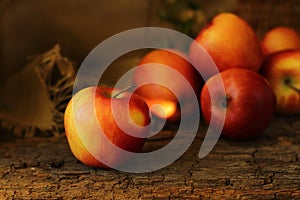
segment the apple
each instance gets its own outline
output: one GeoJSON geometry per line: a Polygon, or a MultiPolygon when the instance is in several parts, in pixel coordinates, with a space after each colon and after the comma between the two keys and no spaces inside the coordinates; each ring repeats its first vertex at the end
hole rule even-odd
{"type": "Polygon", "coordinates": [[[242,18],[232,13],[222,13],[217,15],[216,15],[208,25],[202,29],[191,45],[189,55],[192,62],[199,71],[209,77],[217,73],[219,73],[209,66],[205,64],[205,58],[203,58],[202,54],[197,45],[201,45],[208,53],[218,67],[219,72],[232,68],[245,68],[250,70],[257,71],[260,69],[263,59],[263,55],[258,38],[251,26],[242,18]]]}
{"type": "Polygon", "coordinates": [[[280,51],[284,50],[293,49],[300,49],[300,36],[293,28],[285,26],[278,26],[266,32],[261,42],[262,49],[264,54],[266,55],[280,51]]]}
{"type": "Polygon", "coordinates": [[[186,56],[182,53],[177,51],[165,49],[157,49],[146,54],[140,61],[134,72],[133,81],[137,86],[135,93],[141,96],[147,103],[152,113],[161,118],[166,119],[169,121],[175,122],[179,121],[182,115],[183,117],[191,115],[195,109],[190,104],[189,100],[194,95],[199,93],[202,85],[202,79],[197,71],[187,60],[186,56]],[[181,108],[178,106],[180,100],[184,102],[181,108]],[[180,74],[184,80],[180,79],[176,74],[176,72],[180,74]],[[161,107],[155,107],[158,103],[161,107]],[[188,90],[191,86],[192,90],[188,90]]]}
{"type": "Polygon", "coordinates": [[[221,135],[233,139],[248,139],[260,134],[266,129],[272,117],[275,110],[276,99],[274,94],[267,81],[259,74],[251,70],[239,68],[233,68],[224,71],[211,77],[205,84],[201,93],[201,107],[204,119],[208,124],[211,122],[213,127],[220,126],[222,118],[220,117],[225,115],[225,120],[221,135]],[[223,80],[225,91],[216,83],[219,78],[223,80]],[[212,116],[216,119],[214,122],[210,121],[212,116]],[[210,94],[208,88],[211,88],[210,94]]]}
{"type": "Polygon", "coordinates": [[[276,96],[277,100],[276,109],[277,113],[286,114],[300,114],[300,50],[284,50],[270,55],[266,58],[265,62],[262,68],[262,75],[265,76],[274,92],[276,96]]]}
{"type": "Polygon", "coordinates": [[[113,94],[114,88],[98,87],[89,87],[81,90],[74,95],[67,106],[64,117],[64,124],[67,141],[74,156],[83,163],[89,166],[95,167],[108,168],[123,164],[131,159],[121,154],[117,154],[114,145],[127,151],[134,152],[138,152],[142,148],[149,129],[147,125],[150,123],[149,108],[142,98],[137,95],[127,92],[123,92],[117,96],[113,94]],[[110,142],[115,145],[109,144],[110,142]]]}

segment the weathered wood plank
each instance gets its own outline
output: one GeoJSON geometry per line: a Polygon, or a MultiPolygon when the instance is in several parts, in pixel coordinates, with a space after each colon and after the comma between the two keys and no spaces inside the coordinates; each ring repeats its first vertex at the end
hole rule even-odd
{"type": "MultiPolygon", "coordinates": [[[[200,146],[203,140],[203,128],[200,129],[200,133],[188,151],[178,160],[166,168],[151,173],[137,174],[124,173],[113,170],[94,169],[81,164],[72,156],[64,136],[56,138],[44,138],[22,139],[0,142],[0,199],[88,199],[215,199],[300,199],[300,125],[300,117],[287,118],[275,117],[271,125],[262,136],[251,141],[243,142],[232,141],[225,139],[221,139],[210,154],[202,160],[197,157],[200,146]]],[[[167,132],[163,137],[157,136],[148,141],[145,147],[145,151],[158,148],[164,145],[174,135],[167,132]]]]}

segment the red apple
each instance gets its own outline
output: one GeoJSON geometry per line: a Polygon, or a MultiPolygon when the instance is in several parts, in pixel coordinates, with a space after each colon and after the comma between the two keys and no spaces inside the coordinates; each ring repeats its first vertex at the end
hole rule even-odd
{"type": "Polygon", "coordinates": [[[263,60],[263,55],[259,41],[252,27],[242,18],[232,13],[222,13],[217,15],[213,18],[212,22],[202,29],[190,47],[190,58],[192,62],[202,74],[205,74],[209,77],[217,73],[211,66],[205,64],[205,58],[203,58],[201,51],[198,50],[197,43],[201,45],[208,53],[210,55],[217,66],[220,72],[230,68],[246,68],[255,71],[259,70],[263,60]]]}
{"type": "Polygon", "coordinates": [[[269,82],[271,87],[276,95],[277,101],[276,112],[284,114],[300,114],[300,50],[286,50],[271,54],[267,57],[262,69],[262,73],[266,78],[269,82]]]}
{"type": "Polygon", "coordinates": [[[192,114],[195,109],[190,104],[189,99],[200,91],[201,83],[200,76],[197,71],[186,59],[182,53],[171,50],[153,50],[142,58],[134,73],[134,82],[138,87],[135,92],[142,97],[147,103],[152,112],[159,117],[175,122],[180,119],[181,115],[186,116],[192,114]],[[181,105],[181,110],[178,106],[178,98],[184,101],[184,105],[181,105]],[[159,104],[163,109],[159,107],[151,107],[156,104],[159,104]],[[176,72],[180,74],[183,79],[181,79],[176,74],[176,72]],[[190,91],[189,88],[193,88],[190,91]]]}
{"type": "Polygon", "coordinates": [[[124,92],[116,97],[112,97],[113,88],[97,87],[90,87],[81,90],[74,95],[68,105],[65,112],[64,122],[67,140],[73,154],[80,161],[89,166],[106,168],[117,166],[128,161],[129,158],[121,154],[116,153],[114,145],[127,151],[134,152],[138,152],[142,147],[149,130],[147,125],[150,123],[149,110],[147,105],[142,98],[137,95],[124,92]],[[127,133],[123,130],[126,129],[127,133]]]}
{"type": "Polygon", "coordinates": [[[212,123],[212,126],[220,126],[221,122],[221,116],[225,116],[225,120],[223,129],[221,135],[234,139],[247,139],[262,133],[269,123],[274,113],[276,100],[272,90],[266,80],[259,74],[250,70],[238,68],[232,68],[215,75],[210,78],[205,84],[201,93],[201,107],[205,121],[209,124],[212,123]],[[215,82],[221,77],[223,81],[226,95],[222,90],[215,82]],[[210,121],[212,115],[216,120],[213,122],[210,121]],[[209,94],[208,87],[212,89],[209,94]]]}
{"type": "Polygon", "coordinates": [[[265,55],[266,55],[280,51],[284,50],[293,49],[300,49],[300,36],[293,28],[284,26],[278,26],[268,31],[264,36],[261,42],[262,49],[265,55]]]}

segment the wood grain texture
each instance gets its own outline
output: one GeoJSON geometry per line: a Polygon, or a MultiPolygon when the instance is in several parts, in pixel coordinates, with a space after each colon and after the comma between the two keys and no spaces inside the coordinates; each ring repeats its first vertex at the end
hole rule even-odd
{"type": "MultiPolygon", "coordinates": [[[[201,128],[194,143],[182,157],[168,167],[151,173],[139,174],[132,174],[109,170],[96,169],[87,167],[79,162],[72,156],[64,136],[53,138],[40,138],[3,141],[4,136],[0,137],[2,141],[0,145],[0,199],[300,199],[300,117],[291,118],[275,117],[272,123],[262,136],[251,141],[243,142],[232,141],[224,139],[220,140],[209,155],[202,160],[197,157],[200,146],[202,142],[205,128],[201,128]]],[[[145,143],[144,151],[155,149],[164,145],[173,136],[172,132],[166,131],[145,143]]]]}

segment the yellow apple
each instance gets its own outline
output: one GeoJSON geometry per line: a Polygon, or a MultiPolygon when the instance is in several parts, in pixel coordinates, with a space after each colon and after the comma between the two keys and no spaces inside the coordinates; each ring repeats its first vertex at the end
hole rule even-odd
{"type": "Polygon", "coordinates": [[[116,97],[112,96],[113,88],[97,87],[90,87],[81,90],[73,96],[66,109],[64,117],[64,123],[67,140],[73,155],[79,160],[88,166],[106,168],[113,168],[127,162],[130,158],[116,151],[114,145],[127,151],[133,152],[137,152],[142,148],[150,128],[140,128],[145,127],[150,123],[149,108],[142,98],[137,95],[126,92],[116,97]],[[125,132],[122,127],[127,129],[130,133],[125,132]],[[135,138],[132,134],[140,136],[135,138]],[[118,112],[113,115],[113,111],[118,112]],[[112,109],[112,105],[116,106],[112,109]]]}
{"type": "Polygon", "coordinates": [[[277,100],[277,104],[276,109],[278,113],[287,114],[300,114],[300,50],[286,50],[271,54],[267,57],[265,62],[262,68],[262,73],[266,78],[269,82],[271,87],[276,95],[277,100]]]}

